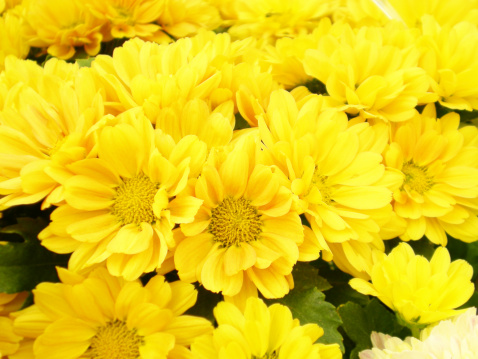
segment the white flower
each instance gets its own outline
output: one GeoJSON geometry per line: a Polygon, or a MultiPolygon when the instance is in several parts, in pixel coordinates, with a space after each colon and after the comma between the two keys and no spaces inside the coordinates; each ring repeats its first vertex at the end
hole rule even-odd
{"type": "Polygon", "coordinates": [[[360,359],[474,359],[478,358],[478,317],[476,314],[476,308],[472,307],[462,314],[453,318],[454,319],[444,320],[433,326],[429,326],[420,333],[420,340],[412,337],[408,337],[404,340],[384,334],[373,332],[371,337],[373,348],[368,350],[362,351],[359,355],[360,359]]]}

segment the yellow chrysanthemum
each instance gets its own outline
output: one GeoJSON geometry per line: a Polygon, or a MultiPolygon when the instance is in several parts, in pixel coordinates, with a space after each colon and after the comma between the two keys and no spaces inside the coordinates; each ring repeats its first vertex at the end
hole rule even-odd
{"type": "Polygon", "coordinates": [[[319,20],[324,17],[330,15],[337,5],[337,1],[331,0],[315,0],[311,1],[305,0],[290,1],[284,0],[263,0],[252,2],[245,0],[234,0],[229,6],[230,10],[229,15],[232,18],[225,24],[231,26],[228,30],[232,37],[238,39],[243,39],[251,36],[259,39],[264,43],[274,43],[276,39],[283,37],[291,37],[310,32],[317,26],[319,20]]]}
{"type": "Polygon", "coordinates": [[[219,27],[222,21],[217,8],[211,4],[209,0],[166,0],[164,3],[164,9],[157,21],[166,32],[176,38],[180,38],[196,35],[199,29],[214,30],[219,27]]]}
{"type": "Polygon", "coordinates": [[[4,356],[14,354],[18,350],[20,340],[21,342],[22,337],[14,333],[12,320],[9,316],[10,313],[20,309],[29,293],[27,292],[20,292],[22,293],[10,294],[0,293],[0,358],[4,356]]]}
{"type": "Polygon", "coordinates": [[[22,2],[22,0],[0,0],[0,14],[4,13],[3,12],[16,6],[22,2]]]}
{"type": "Polygon", "coordinates": [[[400,357],[412,358],[431,358],[435,359],[464,358],[474,358],[478,352],[478,318],[476,314],[476,308],[472,307],[462,314],[448,320],[444,320],[433,326],[428,327],[420,332],[420,338],[407,337],[405,340],[380,333],[373,332],[371,337],[373,348],[359,353],[360,359],[392,359],[400,357]]]}
{"type": "Polygon", "coordinates": [[[436,95],[427,92],[430,86],[429,79],[425,71],[417,66],[420,54],[413,42],[414,37],[399,23],[393,23],[384,28],[374,27],[364,27],[355,31],[349,26],[339,25],[342,29],[336,37],[333,32],[319,38],[317,48],[308,50],[305,54],[304,65],[306,73],[325,85],[326,93],[336,102],[336,106],[354,115],[359,113],[366,118],[377,118],[382,120],[396,122],[408,120],[415,114],[416,105],[436,101],[436,95]]]}
{"type": "Polygon", "coordinates": [[[68,267],[75,271],[106,261],[108,269],[113,275],[122,276],[129,280],[135,279],[145,272],[150,272],[161,266],[171,248],[175,246],[172,229],[179,223],[187,223],[192,221],[203,201],[181,193],[186,187],[189,177],[197,177],[206,156],[206,145],[193,136],[186,136],[176,144],[170,137],[154,131],[149,121],[137,111],[128,111],[118,119],[118,125],[104,127],[98,137],[98,157],[76,162],[68,167],[76,174],[64,183],[66,204],[59,207],[51,215],[52,223],[38,235],[43,245],[54,252],[65,253],[73,252],[68,267]]]}
{"type": "Polygon", "coordinates": [[[239,309],[231,303],[225,302],[219,303],[214,310],[214,315],[219,326],[210,335],[199,337],[191,346],[191,350],[198,359],[218,359],[222,358],[235,359],[248,359],[252,358],[269,359],[339,359],[343,357],[338,344],[327,345],[318,343],[314,344],[316,340],[324,334],[324,330],[314,323],[301,325],[297,319],[293,319],[292,314],[288,307],[280,304],[274,304],[268,307],[260,298],[248,298],[244,311],[239,309]]]}
{"type": "Polygon", "coordinates": [[[0,72],[5,68],[5,58],[9,55],[13,55],[19,58],[26,58],[29,52],[30,47],[22,36],[23,30],[22,25],[22,21],[19,15],[16,11],[8,11],[0,17],[0,72]]]}
{"type": "MultiPolygon", "coordinates": [[[[290,89],[305,84],[314,78],[307,74],[304,68],[303,61],[307,50],[316,48],[320,37],[324,36],[332,31],[332,25],[330,19],[324,18],[318,24],[316,29],[310,34],[306,34],[291,38],[285,37],[277,40],[274,45],[265,46],[261,59],[266,65],[271,67],[271,72],[274,79],[285,86],[285,88],[290,89]]],[[[337,31],[338,26],[334,26],[334,31],[337,31]]]]}
{"type": "Polygon", "coordinates": [[[478,109],[478,64],[476,60],[478,56],[478,27],[474,24],[462,22],[454,26],[445,26],[441,27],[432,16],[423,17],[422,34],[416,45],[422,51],[420,66],[425,69],[431,79],[431,89],[438,95],[440,104],[451,109],[466,110],[470,111],[478,109]]]}
{"type": "Polygon", "coordinates": [[[150,0],[108,0],[104,1],[89,0],[85,1],[89,9],[93,14],[104,22],[108,22],[109,26],[109,33],[105,39],[116,38],[127,38],[138,37],[159,42],[170,42],[171,40],[168,36],[161,31],[161,27],[155,22],[163,11],[165,5],[164,1],[150,0]]]}
{"type": "Polygon", "coordinates": [[[94,359],[129,358],[151,359],[156,358],[179,359],[192,356],[187,348],[197,336],[206,334],[212,330],[211,322],[201,318],[182,314],[196,303],[197,293],[192,285],[178,281],[169,283],[161,276],[155,276],[143,287],[139,281],[127,281],[111,276],[105,268],[97,268],[86,277],[62,269],[58,270],[62,283],[40,283],[34,291],[35,304],[15,314],[14,327],[17,332],[27,338],[34,339],[33,350],[35,358],[65,359],[88,358],[94,359]]]}
{"type": "Polygon", "coordinates": [[[101,42],[103,37],[101,31],[104,22],[94,17],[87,9],[84,1],[78,0],[25,0],[25,14],[24,18],[28,26],[29,31],[25,34],[29,40],[30,45],[36,47],[47,47],[47,52],[51,55],[63,59],[68,59],[72,57],[76,51],[75,47],[83,47],[87,54],[91,56],[97,55],[100,49],[101,42]]]}
{"type": "Polygon", "coordinates": [[[190,282],[199,281],[205,288],[214,292],[221,292],[227,297],[239,296],[243,298],[257,294],[257,288],[266,298],[275,298],[285,296],[293,286],[291,271],[297,260],[313,260],[319,256],[319,246],[310,243],[310,233],[306,230],[305,241],[299,214],[291,209],[292,197],[288,190],[280,184],[279,178],[269,167],[256,163],[257,150],[253,136],[237,142],[233,150],[224,152],[213,151],[195,186],[195,196],[204,202],[192,223],[180,225],[186,237],[179,243],[174,256],[175,264],[181,279],[190,282]],[[313,247],[312,255],[308,250],[301,254],[301,244],[306,248],[313,247]]]}
{"type": "Polygon", "coordinates": [[[437,120],[434,105],[429,105],[421,115],[417,115],[407,123],[397,125],[392,127],[390,144],[384,154],[386,166],[401,171],[404,181],[402,186],[394,191],[393,198],[394,211],[406,224],[405,232],[400,236],[404,240],[417,240],[425,236],[434,243],[443,245],[447,243],[447,233],[456,238],[468,242],[478,240],[478,131],[476,127],[470,126],[459,129],[460,119],[456,113],[451,113],[437,120]]]}
{"type": "Polygon", "coordinates": [[[278,88],[269,72],[261,70],[257,64],[242,62],[242,57],[254,41],[248,40],[232,42],[229,35],[203,31],[193,38],[181,39],[172,44],[166,45],[145,42],[139,39],[130,40],[121,47],[116,49],[113,56],[98,56],[92,66],[98,77],[99,87],[104,89],[107,109],[116,114],[135,107],[141,106],[149,119],[159,128],[178,140],[178,135],[194,134],[210,146],[217,145],[219,141],[211,142],[210,132],[203,130],[210,123],[218,132],[218,138],[231,138],[234,125],[233,112],[241,111],[253,125],[255,117],[267,103],[271,91],[278,88]],[[186,114],[185,108],[199,108],[201,116],[194,124],[190,116],[198,117],[197,113],[186,114]],[[209,109],[204,108],[205,103],[209,109]]]}
{"type": "Polygon", "coordinates": [[[205,100],[197,99],[186,100],[178,99],[164,108],[160,108],[152,100],[145,103],[143,107],[148,119],[153,119],[156,128],[171,136],[176,142],[188,135],[194,135],[207,144],[209,149],[215,146],[223,146],[229,144],[233,134],[233,129],[235,121],[234,114],[234,106],[231,100],[218,106],[213,111],[205,100]]]}
{"type": "Polygon", "coordinates": [[[434,254],[430,261],[420,255],[416,255],[411,247],[406,243],[401,243],[390,252],[389,256],[381,252],[376,259],[371,274],[371,283],[359,278],[352,279],[349,283],[356,290],[363,294],[375,296],[396,313],[404,322],[413,327],[423,327],[430,324],[450,317],[465,311],[455,309],[463,304],[470,298],[474,291],[474,286],[471,280],[474,269],[466,261],[460,259],[450,263],[450,254],[444,246],[436,249],[434,254]]]}
{"type": "Polygon", "coordinates": [[[323,109],[323,97],[317,95],[309,96],[297,103],[291,94],[283,90],[272,93],[266,116],[259,119],[259,127],[262,141],[265,146],[263,153],[265,163],[278,167],[283,175],[295,197],[300,214],[304,212],[320,244],[324,249],[323,258],[330,261],[333,257],[340,268],[355,275],[366,275],[372,264],[367,258],[372,247],[383,252],[384,246],[380,234],[381,226],[385,226],[390,219],[391,211],[391,188],[397,187],[402,183],[399,174],[387,171],[383,165],[381,153],[387,142],[387,126],[383,124],[371,126],[366,123],[350,125],[345,113],[323,109]]]}
{"type": "Polygon", "coordinates": [[[89,133],[90,129],[103,115],[102,97],[89,89],[93,80],[88,68],[80,69],[76,65],[53,59],[48,61],[43,68],[30,61],[24,61],[9,57],[6,64],[6,68],[0,80],[6,91],[4,101],[0,105],[0,183],[0,194],[5,196],[0,199],[0,209],[16,205],[33,203],[44,199],[43,207],[63,201],[62,183],[71,175],[66,165],[91,155],[95,138],[89,133]]]}
{"type": "Polygon", "coordinates": [[[478,1],[474,0],[431,0],[416,2],[412,0],[346,0],[343,6],[339,11],[339,16],[346,19],[358,26],[369,25],[384,25],[391,20],[396,20],[404,22],[408,27],[420,27],[424,15],[430,15],[434,17],[440,25],[454,25],[463,21],[469,21],[475,24],[478,24],[478,1]]]}

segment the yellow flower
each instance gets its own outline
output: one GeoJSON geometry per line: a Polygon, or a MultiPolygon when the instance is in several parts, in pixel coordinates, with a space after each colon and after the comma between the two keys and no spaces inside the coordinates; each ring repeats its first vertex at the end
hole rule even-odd
{"type": "MultiPolygon", "coordinates": [[[[212,151],[195,186],[195,196],[204,202],[192,223],[180,225],[186,237],[179,243],[174,256],[175,264],[181,279],[190,282],[199,281],[207,289],[214,292],[221,292],[227,297],[239,296],[243,298],[257,294],[257,288],[266,298],[275,298],[285,296],[293,286],[291,271],[295,263],[308,253],[301,254],[301,245],[310,243],[307,234],[305,240],[299,214],[291,209],[292,198],[288,190],[280,185],[280,181],[270,168],[256,162],[257,150],[254,137],[246,137],[230,151],[212,151]]],[[[314,249],[312,255],[304,260],[313,260],[319,256],[319,247],[311,245],[314,249]]]]}
{"type": "Polygon", "coordinates": [[[4,356],[14,354],[18,350],[20,340],[21,342],[22,337],[14,333],[12,320],[9,316],[9,314],[20,309],[28,295],[28,292],[23,292],[19,293],[13,294],[0,293],[0,359],[4,356]]]}
{"type": "Polygon", "coordinates": [[[411,247],[406,243],[401,243],[388,254],[380,253],[376,259],[371,274],[371,283],[359,278],[352,279],[349,283],[356,290],[363,294],[375,296],[396,313],[407,325],[421,327],[450,317],[465,311],[455,309],[463,304],[470,298],[474,291],[474,286],[471,280],[473,270],[470,264],[460,259],[450,263],[450,254],[444,246],[436,249],[434,254],[430,261],[420,255],[416,255],[411,247]]]}
{"type": "Polygon", "coordinates": [[[168,36],[161,31],[161,27],[158,24],[154,23],[162,13],[165,5],[164,1],[148,0],[110,0],[102,1],[88,0],[86,3],[89,9],[93,14],[104,22],[108,22],[110,35],[105,37],[109,40],[111,36],[114,38],[127,38],[138,37],[159,42],[170,42],[171,40],[168,36]]]}
{"type": "Polygon", "coordinates": [[[169,283],[161,276],[155,276],[143,287],[140,281],[127,281],[111,276],[105,268],[97,268],[86,277],[62,269],[58,270],[62,283],[40,283],[33,292],[35,304],[15,314],[14,329],[24,337],[34,339],[33,350],[35,358],[67,359],[86,358],[104,359],[117,358],[164,358],[177,359],[191,356],[188,346],[198,336],[212,331],[211,323],[206,319],[182,314],[196,303],[197,293],[192,285],[178,281],[169,283]]]}
{"type": "Polygon", "coordinates": [[[25,20],[28,25],[28,32],[26,35],[29,40],[30,45],[36,47],[47,47],[47,52],[51,55],[63,59],[68,59],[72,57],[76,51],[75,47],[83,47],[87,54],[91,56],[97,55],[100,49],[102,39],[101,28],[105,23],[95,18],[87,9],[84,2],[80,0],[72,0],[68,1],[60,0],[25,0],[25,20]]]}
{"type": "Polygon", "coordinates": [[[228,30],[232,37],[238,39],[243,39],[251,36],[259,39],[263,44],[274,43],[276,39],[283,37],[292,37],[310,32],[317,26],[319,20],[323,17],[330,15],[337,5],[337,1],[329,0],[299,0],[291,2],[286,0],[260,0],[252,3],[246,0],[234,0],[230,6],[231,11],[229,15],[233,18],[225,23],[228,25],[232,25],[228,30]]]}
{"type": "Polygon", "coordinates": [[[326,92],[336,103],[336,107],[344,110],[353,115],[360,114],[366,118],[376,118],[387,121],[398,122],[410,119],[416,112],[415,107],[420,104],[436,101],[436,95],[427,92],[430,86],[428,77],[425,71],[418,66],[420,52],[414,47],[413,36],[405,30],[404,26],[398,23],[393,23],[386,27],[364,27],[355,31],[349,26],[341,30],[339,35],[335,36],[331,30],[330,34],[320,37],[316,49],[310,49],[305,53],[304,64],[306,73],[319,81],[325,86],[326,92]]]}
{"type": "Polygon", "coordinates": [[[30,47],[29,46],[23,37],[22,21],[17,11],[11,10],[0,16],[0,73],[3,69],[4,71],[5,59],[8,55],[13,55],[19,58],[26,58],[29,52],[30,47]]]}
{"type": "Polygon", "coordinates": [[[244,311],[239,309],[231,303],[225,302],[219,303],[214,310],[214,315],[219,326],[209,335],[200,337],[191,345],[191,350],[198,359],[217,359],[221,358],[238,359],[260,358],[265,359],[338,359],[343,358],[337,343],[328,345],[318,343],[314,344],[316,340],[324,334],[324,330],[314,323],[300,325],[299,320],[293,318],[289,308],[280,304],[274,304],[268,307],[260,298],[248,298],[244,311]]]}
{"type": "Polygon", "coordinates": [[[67,167],[71,163],[89,156],[93,148],[93,136],[88,131],[103,115],[102,97],[91,90],[92,77],[88,68],[78,69],[78,66],[54,59],[49,60],[43,68],[30,61],[24,61],[9,57],[6,64],[6,69],[0,81],[6,90],[5,99],[0,114],[0,184],[0,194],[5,195],[0,200],[0,210],[15,205],[34,203],[44,199],[43,208],[63,201],[63,191],[62,184],[71,174],[67,167]]]}
{"type": "MultiPolygon", "coordinates": [[[[145,106],[149,103],[162,109],[179,99],[189,100],[195,98],[211,101],[213,92],[218,88],[221,81],[221,71],[211,64],[214,58],[220,55],[214,52],[223,50],[224,42],[230,42],[225,33],[213,36],[221,40],[209,44],[210,50],[196,47],[194,39],[189,38],[181,39],[169,45],[146,42],[136,38],[125,42],[123,46],[116,48],[112,56],[101,55],[96,57],[92,67],[99,77],[99,81],[104,83],[106,100],[113,108],[115,114],[139,106],[145,106]]],[[[226,101],[232,99],[231,95],[226,101]]],[[[153,124],[156,118],[152,118],[153,124]]]]}
{"type": "Polygon", "coordinates": [[[462,22],[454,26],[440,26],[434,18],[428,16],[423,18],[422,35],[418,41],[417,46],[421,52],[420,67],[426,70],[431,79],[431,89],[438,95],[440,104],[446,107],[453,109],[472,111],[478,109],[478,64],[476,60],[478,53],[478,29],[475,24],[462,22]]]}
{"type": "Polygon", "coordinates": [[[411,27],[419,25],[423,20],[423,15],[430,15],[437,20],[440,25],[454,25],[463,21],[469,21],[478,24],[478,0],[430,0],[418,2],[411,0],[387,0],[400,17],[407,25],[411,27]]]}
{"type": "Polygon", "coordinates": [[[109,112],[117,114],[140,105],[151,122],[178,141],[180,137],[189,134],[196,135],[210,146],[227,144],[225,140],[231,138],[234,125],[234,113],[239,109],[251,123],[255,122],[255,117],[267,103],[270,92],[278,87],[270,74],[254,64],[241,62],[247,47],[253,45],[252,40],[237,41],[233,42],[228,34],[215,34],[211,32],[202,31],[193,38],[186,38],[169,45],[161,45],[136,39],[129,40],[120,48],[116,48],[112,57],[101,55],[97,57],[92,66],[105,93],[105,100],[109,112]],[[216,141],[211,141],[211,126],[218,132],[216,141]],[[198,120],[192,121],[192,116],[198,120]]]}
{"type": "Polygon", "coordinates": [[[217,8],[211,4],[209,0],[166,0],[164,3],[164,9],[157,20],[166,33],[176,38],[180,38],[196,35],[199,29],[213,30],[219,27],[222,21],[217,8]]]}
{"type": "Polygon", "coordinates": [[[455,113],[451,113],[437,120],[434,105],[428,105],[422,115],[417,115],[407,123],[392,126],[391,142],[384,154],[385,165],[401,171],[404,180],[403,185],[395,190],[393,196],[393,205],[395,213],[406,222],[405,232],[400,236],[403,240],[417,240],[425,236],[435,244],[447,245],[446,233],[467,243],[477,240],[478,220],[477,216],[478,192],[478,130],[473,126],[459,128],[461,118],[455,113]]]}
{"type": "Polygon", "coordinates": [[[357,26],[369,25],[382,26],[393,20],[401,21],[410,27],[419,27],[423,20],[424,15],[432,15],[440,25],[454,25],[463,21],[469,21],[475,24],[478,24],[478,1],[474,0],[431,0],[416,2],[412,0],[346,0],[344,6],[339,10],[340,16],[357,26]]]}
{"type": "Polygon", "coordinates": [[[177,142],[187,135],[195,135],[210,148],[217,146],[223,146],[229,144],[232,137],[235,120],[234,115],[234,106],[232,101],[226,102],[218,106],[213,110],[205,100],[199,99],[183,100],[185,99],[178,99],[164,108],[160,108],[152,101],[146,101],[143,107],[148,119],[153,119],[156,127],[173,138],[177,142]]]}
{"type": "Polygon", "coordinates": [[[259,119],[259,127],[261,139],[265,146],[262,155],[266,164],[277,166],[295,197],[299,213],[305,213],[318,242],[324,250],[323,258],[328,261],[334,259],[341,269],[358,276],[367,272],[370,266],[370,246],[383,252],[384,248],[380,233],[381,227],[386,225],[391,215],[392,188],[398,187],[402,181],[398,173],[387,171],[383,165],[381,153],[387,143],[388,129],[386,125],[382,124],[372,126],[367,123],[350,125],[345,113],[323,108],[324,97],[315,95],[296,101],[290,93],[283,90],[273,93],[265,116],[259,119]]]}
{"type": "Polygon", "coordinates": [[[73,252],[68,267],[75,271],[106,261],[108,269],[113,275],[122,276],[129,280],[136,279],[142,274],[159,268],[171,249],[175,246],[172,230],[176,224],[191,222],[202,203],[199,199],[181,193],[186,187],[189,177],[197,177],[206,156],[206,145],[193,136],[186,136],[176,144],[170,137],[154,131],[149,121],[137,111],[128,111],[118,118],[116,126],[104,126],[98,137],[98,157],[76,162],[68,167],[76,174],[65,182],[65,199],[67,204],[59,207],[51,215],[52,223],[38,235],[43,245],[54,252],[65,253],[73,252]]]}
{"type": "Polygon", "coordinates": [[[0,15],[5,11],[6,11],[13,8],[22,3],[23,0],[0,0],[0,15]]]}

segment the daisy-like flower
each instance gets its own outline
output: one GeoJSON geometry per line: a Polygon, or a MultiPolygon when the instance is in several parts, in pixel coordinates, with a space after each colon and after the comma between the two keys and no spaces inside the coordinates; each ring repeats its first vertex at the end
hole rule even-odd
{"type": "Polygon", "coordinates": [[[22,3],[23,0],[0,0],[0,15],[5,11],[9,10],[22,3]]]}
{"type": "Polygon", "coordinates": [[[206,155],[206,145],[193,136],[186,136],[176,144],[170,137],[154,131],[150,122],[139,111],[129,111],[122,115],[115,126],[105,126],[98,136],[98,157],[76,162],[68,167],[76,174],[65,182],[65,199],[67,204],[59,207],[51,215],[52,223],[38,235],[43,245],[54,252],[63,253],[73,252],[68,267],[75,271],[106,261],[109,272],[130,280],[138,278],[142,274],[159,268],[170,250],[175,246],[172,229],[179,223],[187,223],[192,221],[201,204],[201,200],[181,193],[186,187],[188,179],[198,175],[206,155]]]}
{"type": "Polygon", "coordinates": [[[0,209],[23,204],[29,204],[44,200],[43,207],[63,201],[63,191],[62,184],[71,174],[66,166],[71,163],[92,155],[94,139],[89,129],[103,116],[102,96],[92,91],[90,85],[93,80],[87,68],[79,69],[77,65],[54,59],[50,60],[42,67],[30,61],[25,61],[9,57],[0,81],[6,90],[5,99],[0,106],[0,176],[0,194],[5,196],[0,199],[0,209]]]}
{"type": "Polygon", "coordinates": [[[356,290],[363,294],[376,296],[386,305],[396,312],[397,316],[407,325],[413,329],[422,328],[428,325],[464,312],[466,310],[454,310],[465,303],[474,292],[474,285],[471,281],[474,269],[466,261],[461,259],[451,262],[449,253],[445,247],[438,247],[430,261],[420,255],[416,255],[411,247],[406,243],[401,243],[387,255],[383,253],[378,254],[371,272],[371,283],[359,278],[352,279],[349,283],[356,290]]]}
{"type": "Polygon", "coordinates": [[[164,9],[157,20],[165,32],[177,38],[196,35],[199,29],[214,30],[220,26],[222,21],[217,8],[208,0],[168,0],[164,2],[164,9]]]}
{"type": "Polygon", "coordinates": [[[4,70],[5,58],[9,55],[13,55],[19,58],[26,58],[29,52],[30,47],[22,35],[23,31],[21,18],[16,10],[11,10],[0,16],[0,71],[4,70]]]}
{"type": "MultiPolygon", "coordinates": [[[[157,44],[143,41],[137,38],[125,42],[123,46],[115,49],[112,57],[104,55],[97,56],[91,66],[97,74],[100,82],[104,84],[106,101],[110,103],[114,114],[139,106],[144,106],[146,114],[151,106],[161,109],[167,107],[179,99],[187,100],[198,98],[212,103],[216,106],[232,99],[233,95],[216,94],[222,79],[221,69],[223,64],[230,64],[237,55],[236,50],[241,44],[231,44],[229,34],[218,34],[210,36],[200,36],[198,40],[191,38],[181,39],[172,44],[157,44]],[[217,63],[212,61],[219,56],[217,63]],[[217,96],[221,100],[214,100],[217,96]]],[[[150,119],[154,123],[156,119],[154,117],[150,119]]]]}
{"type": "Polygon", "coordinates": [[[417,3],[412,0],[346,0],[345,6],[341,7],[339,11],[341,16],[358,26],[368,25],[379,26],[383,26],[391,20],[399,21],[404,23],[409,27],[413,28],[421,25],[424,15],[430,15],[441,25],[455,25],[463,21],[468,21],[474,23],[478,23],[478,0],[428,0],[417,3]]]}
{"type": "Polygon", "coordinates": [[[0,358],[4,356],[14,354],[18,350],[20,340],[21,342],[22,337],[14,333],[12,320],[9,316],[9,314],[20,309],[29,293],[27,292],[22,292],[20,293],[12,294],[0,293],[0,358]]]}
{"type": "Polygon", "coordinates": [[[252,3],[246,0],[234,0],[229,6],[230,10],[229,15],[233,19],[226,21],[226,25],[232,26],[227,30],[235,39],[243,39],[250,36],[257,38],[264,44],[270,43],[274,43],[276,39],[283,37],[291,37],[310,32],[314,29],[321,18],[330,15],[337,6],[338,2],[331,0],[314,0],[312,1],[300,0],[292,2],[284,0],[262,0],[252,3]]]}
{"type": "Polygon", "coordinates": [[[69,59],[76,53],[76,47],[82,47],[88,55],[93,56],[98,55],[103,37],[101,32],[104,22],[94,17],[87,9],[84,2],[80,0],[72,0],[68,1],[58,0],[25,0],[25,21],[28,26],[28,31],[26,35],[29,40],[29,45],[36,47],[46,47],[49,54],[62,59],[69,59]]]}
{"type": "MultiPolygon", "coordinates": [[[[195,196],[204,202],[192,223],[182,225],[181,229],[186,237],[179,243],[174,256],[175,265],[181,279],[190,282],[199,281],[207,289],[231,297],[239,295],[243,298],[257,294],[257,288],[266,298],[276,298],[284,296],[293,286],[291,271],[295,263],[301,259],[301,245],[309,242],[308,234],[304,241],[304,233],[298,213],[291,209],[292,198],[290,192],[280,184],[279,177],[272,172],[271,168],[256,162],[257,149],[253,136],[237,143],[233,150],[222,152],[213,150],[195,186],[195,196]]],[[[315,245],[315,251],[309,261],[319,256],[319,247],[315,245]]]]}
{"type": "Polygon", "coordinates": [[[109,23],[109,34],[105,37],[109,40],[111,37],[116,38],[127,38],[138,37],[159,42],[170,42],[171,38],[161,31],[161,27],[155,22],[163,11],[165,5],[164,1],[150,0],[110,0],[102,1],[88,0],[86,3],[90,11],[97,17],[103,21],[109,23]]]}
{"type": "Polygon", "coordinates": [[[406,222],[405,231],[400,237],[404,240],[417,240],[425,236],[435,244],[447,245],[447,233],[465,242],[478,241],[478,220],[477,216],[478,194],[478,129],[472,125],[459,129],[460,119],[456,113],[450,113],[437,120],[434,105],[428,105],[421,115],[417,114],[411,121],[392,127],[390,144],[384,154],[386,166],[401,171],[404,181],[401,187],[395,189],[393,196],[393,207],[396,215],[406,222]]]}
{"type": "Polygon", "coordinates": [[[478,29],[475,24],[463,22],[453,26],[440,26],[436,20],[430,16],[423,17],[422,35],[416,43],[421,52],[420,66],[427,72],[431,79],[431,90],[438,95],[440,104],[452,109],[472,111],[478,109],[478,64],[476,60],[478,53],[478,29]]]}
{"type": "Polygon", "coordinates": [[[274,304],[268,307],[260,298],[248,298],[244,311],[239,309],[231,303],[225,302],[219,303],[214,310],[214,315],[219,326],[211,334],[200,337],[191,345],[191,350],[198,359],[217,359],[221,358],[236,359],[248,359],[252,358],[271,359],[341,359],[342,355],[338,344],[326,345],[314,342],[324,334],[324,330],[316,324],[312,323],[301,326],[299,320],[293,318],[289,308],[280,304],[274,304]]]}
{"type": "Polygon", "coordinates": [[[311,49],[306,52],[304,60],[304,65],[306,73],[316,79],[325,86],[326,92],[336,103],[336,107],[344,110],[353,115],[360,114],[366,118],[376,118],[386,121],[398,122],[408,120],[415,114],[417,105],[436,101],[436,95],[428,92],[430,86],[428,77],[425,71],[418,66],[420,53],[414,46],[414,42],[409,43],[409,35],[403,25],[394,22],[389,27],[383,28],[364,27],[354,31],[349,25],[347,29],[342,29],[337,37],[333,33],[320,37],[316,49],[311,49]]]}
{"type": "Polygon", "coordinates": [[[34,305],[15,314],[14,327],[16,332],[27,338],[34,340],[33,351],[28,358],[74,359],[79,358],[104,359],[119,358],[131,359],[135,358],[148,359],[159,358],[178,359],[192,356],[187,348],[197,336],[206,334],[212,330],[211,322],[201,318],[182,314],[196,303],[197,293],[192,285],[178,281],[169,283],[161,276],[155,276],[143,287],[140,281],[126,281],[120,278],[111,276],[105,268],[97,268],[87,276],[81,276],[63,269],[57,269],[62,283],[40,283],[34,291],[34,305]]]}
{"type": "Polygon", "coordinates": [[[465,312],[451,319],[441,321],[436,325],[423,329],[420,333],[420,338],[408,337],[404,340],[384,334],[373,332],[371,337],[373,348],[359,353],[360,359],[398,359],[402,358],[433,359],[464,358],[474,358],[478,350],[478,317],[476,314],[476,308],[472,307],[465,312]]]}
{"type": "Polygon", "coordinates": [[[294,196],[299,213],[304,213],[321,246],[324,250],[322,257],[330,262],[337,253],[336,263],[341,269],[358,276],[366,275],[371,265],[370,247],[383,251],[383,244],[380,233],[381,228],[390,220],[392,192],[390,188],[398,188],[402,181],[398,173],[389,171],[383,166],[381,153],[387,142],[387,125],[381,124],[372,126],[367,123],[350,125],[345,113],[332,110],[323,110],[323,97],[317,95],[309,96],[297,102],[290,93],[282,90],[273,93],[265,116],[259,119],[259,128],[265,148],[262,153],[264,163],[278,167],[294,196]]]}

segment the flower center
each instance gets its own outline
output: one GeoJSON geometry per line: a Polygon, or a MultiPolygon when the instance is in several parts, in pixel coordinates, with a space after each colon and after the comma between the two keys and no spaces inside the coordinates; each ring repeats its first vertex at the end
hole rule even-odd
{"type": "Polygon", "coordinates": [[[239,244],[245,242],[257,241],[262,231],[262,221],[255,207],[250,204],[250,201],[243,198],[236,199],[227,197],[215,208],[211,212],[211,220],[208,229],[209,233],[213,234],[215,241],[220,242],[226,247],[239,244]]]}
{"type": "Polygon", "coordinates": [[[135,359],[140,358],[140,354],[139,347],[144,344],[143,337],[136,334],[136,330],[132,330],[128,329],[125,322],[119,320],[115,320],[107,323],[105,326],[99,328],[97,333],[93,338],[89,347],[85,354],[86,358],[93,359],[135,359]]]}
{"type": "Polygon", "coordinates": [[[320,192],[322,198],[322,202],[328,205],[329,205],[333,202],[332,195],[332,190],[330,186],[328,185],[327,181],[328,177],[320,174],[316,171],[312,177],[311,186],[315,186],[320,192]]]}
{"type": "Polygon", "coordinates": [[[402,171],[405,176],[404,182],[401,188],[402,191],[406,186],[412,190],[416,191],[417,193],[422,194],[429,190],[434,184],[433,178],[428,175],[426,167],[419,166],[415,164],[411,161],[410,161],[403,164],[402,171]]]}
{"type": "Polygon", "coordinates": [[[125,179],[121,185],[116,188],[116,195],[111,210],[113,215],[115,215],[124,225],[133,223],[139,225],[143,222],[153,223],[155,219],[153,208],[154,199],[159,187],[159,183],[153,183],[148,176],[141,174],[134,177],[125,179]]]}

